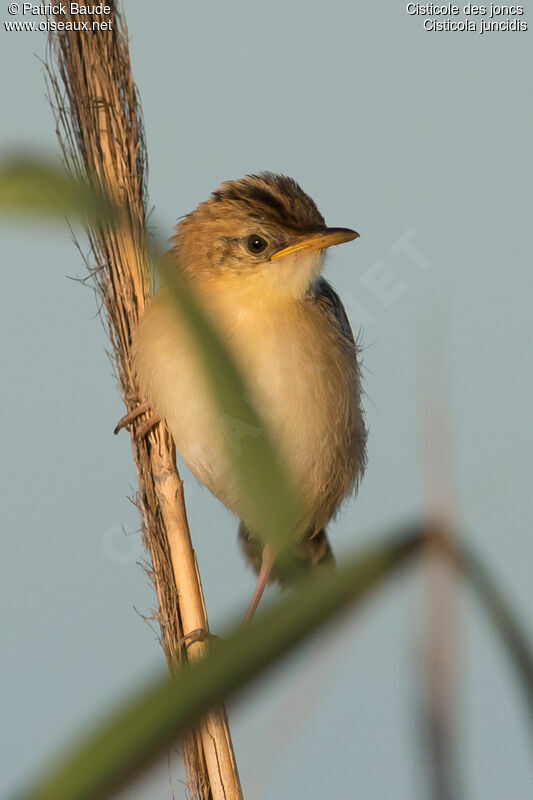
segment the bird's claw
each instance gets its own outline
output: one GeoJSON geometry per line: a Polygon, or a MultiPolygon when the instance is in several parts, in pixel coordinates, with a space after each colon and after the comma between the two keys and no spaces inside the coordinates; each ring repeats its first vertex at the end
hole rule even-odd
{"type": "Polygon", "coordinates": [[[180,638],[177,643],[180,648],[183,644],[189,646],[196,643],[211,643],[215,640],[219,640],[219,637],[211,633],[206,629],[202,628],[197,628],[180,638]]]}
{"type": "Polygon", "coordinates": [[[139,417],[144,414],[150,414],[149,418],[142,423],[138,428],[134,437],[136,441],[140,441],[154,426],[160,422],[160,417],[154,414],[153,415],[147,402],[143,402],[138,405],[128,413],[121,418],[114,429],[114,434],[117,435],[121,429],[127,427],[139,417]]]}
{"type": "Polygon", "coordinates": [[[141,441],[161,420],[159,416],[153,414],[143,423],[139,427],[136,432],[134,437],[137,442],[141,441]]]}

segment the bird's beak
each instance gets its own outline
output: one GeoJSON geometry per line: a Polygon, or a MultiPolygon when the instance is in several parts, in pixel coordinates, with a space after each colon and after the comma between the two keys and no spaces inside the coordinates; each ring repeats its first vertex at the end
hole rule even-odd
{"type": "Polygon", "coordinates": [[[331,246],[341,244],[355,239],[359,237],[358,233],[351,229],[345,228],[331,227],[319,232],[302,236],[273,253],[270,260],[276,260],[284,256],[298,251],[305,250],[315,251],[325,249],[331,246]]]}

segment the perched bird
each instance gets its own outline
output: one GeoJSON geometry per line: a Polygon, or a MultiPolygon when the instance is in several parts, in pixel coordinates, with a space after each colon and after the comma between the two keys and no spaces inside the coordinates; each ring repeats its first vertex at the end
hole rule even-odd
{"type": "MultiPolygon", "coordinates": [[[[314,201],[289,177],[265,172],[224,183],[178,224],[172,241],[177,267],[188,282],[210,321],[229,349],[247,382],[253,401],[282,456],[301,495],[300,523],[294,539],[294,555],[310,567],[333,560],[324,528],[342,503],[358,486],[366,463],[366,432],[362,408],[359,352],[340,298],[321,275],[326,248],[357,238],[355,230],[327,227],[314,201]]],[[[251,616],[269,579],[285,577],[277,573],[272,554],[263,551],[246,514],[246,506],[226,451],[223,423],[216,411],[188,331],[181,327],[169,294],[164,288],[151,301],[134,334],[132,353],[139,390],[156,414],[167,422],[181,456],[195,477],[240,518],[240,542],[260,577],[247,616],[251,616]]]]}

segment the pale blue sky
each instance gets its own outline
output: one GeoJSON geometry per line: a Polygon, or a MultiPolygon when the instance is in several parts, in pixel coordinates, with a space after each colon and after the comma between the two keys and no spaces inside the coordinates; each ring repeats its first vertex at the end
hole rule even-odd
{"type": "MultiPolygon", "coordinates": [[[[532,402],[530,205],[532,170],[531,33],[430,33],[397,2],[357,3],[333,0],[323,7],[302,2],[146,3],[128,0],[133,68],[144,110],[150,166],[149,185],[154,222],[165,233],[223,180],[264,169],[289,173],[313,196],[329,224],[356,228],[362,239],[331,254],[326,274],[343,297],[354,328],[363,327],[370,465],[358,499],[347,507],[330,531],[337,554],[420,512],[424,500],[420,450],[421,389],[427,377],[444,387],[443,403],[452,417],[450,440],[461,527],[504,586],[524,624],[533,635],[531,565],[532,402]]],[[[135,611],[150,613],[154,593],[137,561],[142,557],[136,511],[126,498],[135,482],[127,436],[112,437],[121,410],[92,293],[64,276],[85,274],[66,228],[1,223],[3,278],[1,321],[4,414],[2,471],[4,538],[1,572],[1,715],[9,734],[0,754],[1,787],[8,790],[117,696],[165,665],[155,635],[135,611]]],[[[425,593],[423,579],[405,580],[261,682],[261,689],[230,708],[236,750],[247,799],[350,797],[408,800],[427,797],[417,716],[425,593]]],[[[467,800],[521,799],[531,794],[533,777],[525,708],[507,663],[472,598],[462,591],[458,697],[461,770],[467,800]]],[[[244,608],[255,582],[236,548],[236,521],[186,474],[189,513],[213,630],[244,608]]],[[[28,147],[57,151],[39,61],[45,49],[44,33],[7,33],[2,29],[3,108],[1,152],[28,147]]],[[[165,762],[122,797],[167,800],[170,796],[165,762]]]]}

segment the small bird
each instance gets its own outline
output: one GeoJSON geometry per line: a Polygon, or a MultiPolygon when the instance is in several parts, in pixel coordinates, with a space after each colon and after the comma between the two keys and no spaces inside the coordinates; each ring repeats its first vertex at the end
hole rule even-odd
{"type": "MultiPolygon", "coordinates": [[[[264,172],[224,183],[176,226],[172,242],[177,268],[189,284],[211,324],[227,346],[247,384],[253,402],[287,466],[301,497],[300,522],[294,537],[294,557],[309,568],[334,561],[325,530],[341,503],[357,488],[366,464],[366,431],[361,401],[360,354],[341,300],[321,274],[327,247],[355,239],[359,234],[347,228],[328,228],[314,201],[290,177],[264,172]]],[[[180,322],[168,291],[164,288],[152,299],[133,336],[133,364],[140,392],[158,416],[166,421],[180,454],[194,476],[240,518],[239,534],[242,547],[259,577],[246,617],[250,619],[269,580],[286,581],[286,576],[276,570],[275,558],[260,542],[246,514],[246,504],[228,456],[223,422],[216,410],[189,332],[180,322]]]]}

